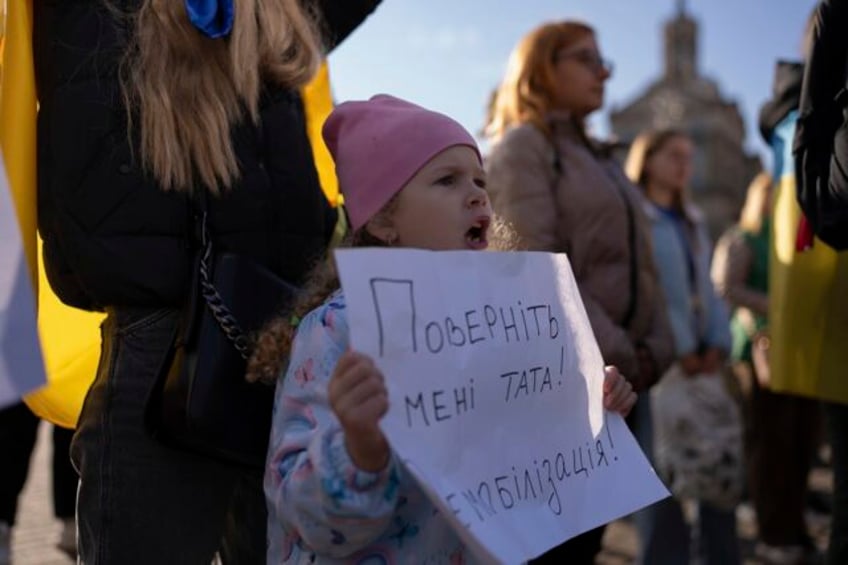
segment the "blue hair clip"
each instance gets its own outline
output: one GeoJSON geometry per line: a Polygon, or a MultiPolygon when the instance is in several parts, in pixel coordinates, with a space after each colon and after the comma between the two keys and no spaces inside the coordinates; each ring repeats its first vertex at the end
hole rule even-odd
{"type": "Polygon", "coordinates": [[[201,32],[210,38],[215,39],[227,36],[232,30],[234,14],[233,0],[185,0],[186,9],[191,23],[201,32]]]}

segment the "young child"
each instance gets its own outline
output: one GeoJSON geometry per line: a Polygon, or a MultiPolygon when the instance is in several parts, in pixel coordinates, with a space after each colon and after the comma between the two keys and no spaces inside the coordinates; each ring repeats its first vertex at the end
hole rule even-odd
{"type": "MultiPolygon", "coordinates": [[[[269,518],[268,563],[468,563],[471,557],[446,519],[440,515],[395,457],[378,424],[389,408],[385,379],[370,358],[350,349],[345,300],[330,261],[311,281],[295,311],[295,318],[308,311],[294,330],[290,319],[280,320],[261,338],[251,368],[253,375],[274,376],[276,365],[291,352],[288,369],[278,382],[265,481],[269,518]]],[[[486,249],[492,217],[480,154],[473,137],[453,119],[390,96],[380,94],[367,101],[346,102],[334,109],[322,131],[334,160],[353,231],[350,243],[355,246],[397,246],[437,250],[486,249]]],[[[604,385],[604,407],[626,415],[635,402],[635,393],[616,369],[607,368],[604,385]]]]}

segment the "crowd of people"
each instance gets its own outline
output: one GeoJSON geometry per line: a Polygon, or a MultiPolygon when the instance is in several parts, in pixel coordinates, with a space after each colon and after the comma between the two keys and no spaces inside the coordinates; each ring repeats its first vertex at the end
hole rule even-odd
{"type": "MultiPolygon", "coordinates": [[[[613,71],[590,24],[568,20],[541,24],[518,41],[490,105],[484,131],[491,150],[484,156],[473,136],[450,117],[387,94],[337,104],[322,129],[334,162],[345,208],[333,208],[324,196],[312,158],[299,91],[324,57],[376,8],[380,0],[321,1],[313,12],[296,0],[192,1],[36,2],[33,43],[39,96],[38,137],[39,225],[49,283],[65,304],[105,312],[100,366],[74,433],[56,429],[54,477],[57,517],[76,527],[75,544],[64,533],[60,545],[86,565],[148,563],[472,563],[475,555],[395,456],[379,424],[390,407],[385,377],[371,358],[350,348],[346,302],[328,247],[340,225],[346,230],[342,246],[566,252],[605,365],[603,406],[621,415],[673,495],[633,515],[639,539],[638,564],[741,564],[735,507],[746,496],[757,512],[758,558],[767,564],[805,564],[821,558],[804,522],[808,475],[820,441],[819,419],[824,405],[834,471],[833,521],[826,565],[848,564],[845,435],[848,387],[837,382],[848,356],[839,336],[848,335],[848,260],[836,250],[848,227],[828,211],[848,201],[838,180],[823,181],[834,192],[827,204],[797,203],[792,146],[798,124],[809,133],[812,113],[798,115],[803,96],[816,89],[825,57],[847,60],[825,33],[846,19],[845,1],[824,0],[810,19],[804,56],[819,64],[779,63],[773,100],[762,111],[762,132],[774,150],[774,172],[754,178],[738,221],[713,247],[701,213],[688,196],[696,147],[684,129],[646,130],[635,140],[623,165],[611,146],[591,136],[586,120],[604,106],[604,85],[613,71]],[[246,378],[277,386],[266,463],[260,471],[161,443],[146,426],[148,403],[181,330],[182,315],[196,295],[191,291],[198,192],[204,195],[203,223],[217,248],[247,258],[301,289],[296,300],[265,326],[247,365],[246,378]],[[681,445],[664,414],[673,382],[677,394],[691,395],[705,382],[735,422],[691,428],[681,445]],[[806,334],[802,347],[792,342],[792,331],[806,334]],[[824,224],[828,243],[815,239],[824,224]]],[[[0,449],[21,461],[0,510],[0,564],[9,533],[35,435],[35,418],[22,405],[0,413],[0,449]]],[[[530,562],[594,564],[605,534],[603,526],[573,537],[530,562]]],[[[826,164],[846,157],[839,137],[826,148],[826,164]]],[[[709,421],[693,402],[690,417],[709,421]]]]}

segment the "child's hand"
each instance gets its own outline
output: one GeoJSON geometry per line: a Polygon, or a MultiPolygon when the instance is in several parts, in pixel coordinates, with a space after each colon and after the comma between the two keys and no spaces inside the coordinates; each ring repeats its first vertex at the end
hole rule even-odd
{"type": "Polygon", "coordinates": [[[368,356],[349,350],[341,356],[334,370],[328,389],[328,397],[330,405],[340,422],[345,435],[345,446],[355,466],[363,471],[376,472],[384,468],[388,462],[390,452],[388,444],[378,424],[388,409],[388,396],[383,376],[368,356]]]}
{"type": "Polygon", "coordinates": [[[605,377],[603,387],[603,401],[604,407],[608,410],[619,413],[622,417],[626,417],[636,402],[637,396],[633,390],[631,385],[619,372],[615,366],[607,366],[605,369],[605,377]]]}

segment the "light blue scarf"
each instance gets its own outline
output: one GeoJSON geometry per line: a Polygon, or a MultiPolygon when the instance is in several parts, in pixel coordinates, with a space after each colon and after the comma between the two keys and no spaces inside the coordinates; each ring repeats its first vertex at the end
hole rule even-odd
{"type": "Polygon", "coordinates": [[[227,36],[232,30],[234,14],[233,0],[185,0],[186,9],[191,23],[201,32],[211,38],[215,39],[227,36]]]}

